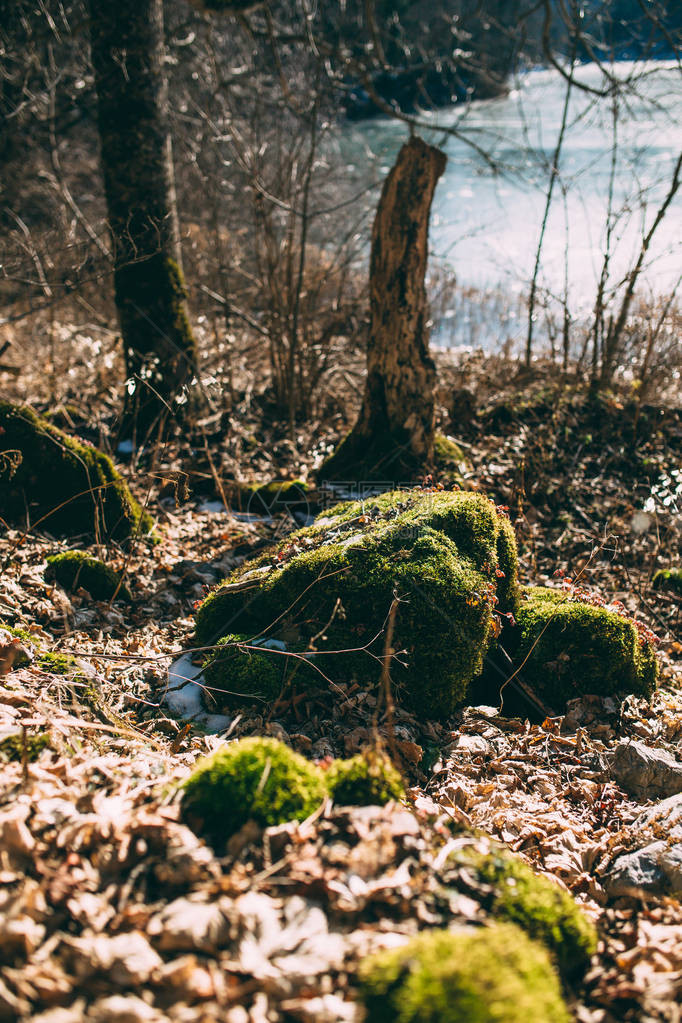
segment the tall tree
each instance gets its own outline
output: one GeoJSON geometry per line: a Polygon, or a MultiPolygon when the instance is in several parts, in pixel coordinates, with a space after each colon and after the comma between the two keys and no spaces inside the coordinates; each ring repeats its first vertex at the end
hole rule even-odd
{"type": "Polygon", "coordinates": [[[403,145],[383,187],[373,227],[370,263],[370,331],[367,359],[367,380],[359,419],[350,434],[322,468],[322,475],[328,479],[377,479],[400,481],[433,464],[435,435],[434,414],[435,365],[429,354],[425,278],[427,263],[429,214],[436,185],[446,166],[446,156],[416,136],[403,145]]]}
{"type": "Polygon", "coordinates": [[[173,399],[197,370],[197,349],[188,318],[178,236],[166,79],[164,69],[163,0],[88,0],[92,59],[97,91],[101,156],[110,229],[114,253],[115,300],[119,316],[128,378],[125,431],[130,432],[134,422],[143,433],[166,415],[173,399]]]}

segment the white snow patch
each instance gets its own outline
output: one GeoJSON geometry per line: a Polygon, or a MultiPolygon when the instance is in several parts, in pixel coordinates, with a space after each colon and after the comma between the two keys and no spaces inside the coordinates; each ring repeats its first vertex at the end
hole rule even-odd
{"type": "Polygon", "coordinates": [[[201,698],[201,689],[203,682],[201,671],[192,663],[191,654],[182,654],[169,668],[167,685],[164,698],[169,709],[175,714],[189,721],[201,724],[210,733],[222,732],[232,724],[232,718],[228,716],[208,713],[203,706],[201,698]]]}

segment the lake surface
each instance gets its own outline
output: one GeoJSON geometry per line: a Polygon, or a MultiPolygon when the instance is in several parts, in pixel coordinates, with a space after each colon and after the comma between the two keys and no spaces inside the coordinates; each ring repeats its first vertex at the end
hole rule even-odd
{"type": "MultiPolygon", "coordinates": [[[[521,332],[522,306],[531,279],[554,152],[560,130],[567,84],[558,71],[529,71],[509,96],[435,112],[425,118],[435,128],[429,139],[447,152],[448,162],[434,199],[430,236],[433,267],[443,264],[453,269],[460,288],[484,289],[500,309],[507,301],[509,334],[521,332]],[[461,133],[489,153],[496,165],[494,169],[464,141],[443,135],[435,126],[456,125],[461,133]]],[[[682,71],[674,63],[652,62],[644,64],[617,63],[611,67],[619,79],[638,76],[617,102],[617,121],[614,137],[613,101],[607,97],[598,98],[572,88],[568,111],[568,125],[558,163],[559,172],[543,244],[540,281],[544,296],[567,297],[575,320],[590,316],[606,246],[609,188],[615,149],[610,280],[615,289],[636,260],[641,242],[669,188],[673,167],[682,147],[682,71]]],[[[658,230],[646,262],[639,291],[644,295],[666,294],[676,287],[682,270],[681,191],[658,230]]],[[[368,148],[376,156],[376,176],[385,177],[408,130],[400,122],[371,121],[347,130],[343,153],[351,167],[363,166],[368,148]]],[[[444,304],[437,337],[441,344],[475,342],[474,337],[449,336],[446,320],[460,318],[444,304]]],[[[598,67],[589,64],[576,70],[577,80],[597,88],[602,82],[598,67]]]]}

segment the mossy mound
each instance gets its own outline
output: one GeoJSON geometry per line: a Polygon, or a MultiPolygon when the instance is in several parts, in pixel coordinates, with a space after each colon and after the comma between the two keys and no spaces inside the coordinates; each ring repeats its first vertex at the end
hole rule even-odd
{"type": "Polygon", "coordinates": [[[373,684],[379,675],[377,657],[383,653],[383,628],[395,594],[399,597],[393,646],[402,655],[392,663],[391,674],[397,696],[420,715],[446,717],[464,697],[469,683],[481,670],[484,657],[494,637],[493,610],[514,611],[518,598],[516,542],[511,524],[486,497],[473,493],[455,492],[393,491],[367,501],[342,503],[321,515],[312,526],[291,535],[278,546],[237,570],[204,600],[196,616],[196,645],[207,646],[226,633],[281,640],[292,650],[313,650],[313,665],[333,681],[373,684]]]}
{"type": "Polygon", "coordinates": [[[430,465],[416,459],[411,449],[411,433],[405,432],[375,434],[372,438],[361,438],[352,430],[340,443],[334,452],[327,458],[318,471],[319,481],[357,481],[385,484],[391,480],[394,487],[422,478],[429,472],[434,472],[446,483],[461,482],[461,466],[469,464],[461,448],[452,439],[441,433],[435,434],[433,459],[430,465]]]}
{"type": "Polygon", "coordinates": [[[405,788],[400,774],[386,755],[373,751],[368,751],[357,755],[350,759],[333,761],[326,773],[327,788],[336,804],[350,806],[383,805],[392,800],[400,800],[405,794],[405,788]]]}
{"type": "Polygon", "coordinates": [[[516,615],[518,627],[510,637],[515,646],[513,660],[521,669],[524,679],[558,712],[568,700],[587,694],[606,696],[618,693],[631,693],[649,697],[654,690],[658,674],[658,664],[653,647],[641,637],[631,621],[605,608],[570,599],[564,592],[539,587],[529,590],[528,599],[520,604],[516,615]]]}
{"type": "Polygon", "coordinates": [[[48,556],[48,574],[52,574],[58,583],[66,590],[74,591],[82,586],[95,600],[109,600],[116,594],[117,599],[124,601],[132,601],[132,596],[127,586],[121,582],[121,574],[100,560],[82,551],[69,551],[56,555],[48,556]]]}
{"type": "Polygon", "coordinates": [[[655,590],[667,591],[682,597],[682,568],[676,567],[658,570],[654,575],[652,581],[652,585],[655,590]]]}
{"type": "Polygon", "coordinates": [[[595,951],[597,942],[596,930],[568,893],[547,878],[537,875],[519,858],[500,848],[482,854],[472,848],[465,848],[454,853],[449,863],[465,867],[474,874],[477,883],[491,887],[485,899],[486,907],[493,915],[518,925],[532,938],[542,942],[551,954],[562,977],[569,981],[584,974],[595,951]]]}
{"type": "Polygon", "coordinates": [[[291,820],[303,820],[319,807],[326,795],[326,787],[321,770],[275,739],[247,738],[228,745],[200,762],[183,786],[182,812],[184,818],[193,829],[205,835],[216,846],[222,845],[250,819],[264,828],[278,825],[291,820]]]}
{"type": "Polygon", "coordinates": [[[309,488],[307,483],[299,479],[292,480],[275,480],[262,484],[245,484],[239,486],[238,495],[238,501],[239,507],[252,514],[261,515],[275,514],[287,511],[291,513],[296,510],[306,511],[308,507],[307,495],[309,488]]]}
{"type": "Polygon", "coordinates": [[[50,532],[66,536],[93,535],[125,542],[133,533],[148,534],[152,528],[152,520],[133,498],[127,485],[107,455],[95,448],[66,434],[27,408],[0,401],[0,450],[20,452],[21,460],[15,468],[4,467],[0,475],[0,505],[3,517],[24,523],[27,510],[30,523],[50,532]]]}
{"type": "Polygon", "coordinates": [[[367,1011],[367,1023],[529,1023],[568,1023],[570,1016],[562,996],[559,982],[546,950],[513,924],[500,924],[487,928],[462,930],[457,932],[435,931],[424,932],[400,948],[376,954],[363,962],[360,969],[360,997],[367,1011]]]}
{"type": "Polygon", "coordinates": [[[246,636],[229,634],[219,640],[214,651],[210,654],[202,669],[205,683],[209,687],[206,702],[213,707],[217,704],[221,707],[230,708],[261,701],[271,705],[282,692],[285,665],[282,657],[253,649],[246,636]]]}

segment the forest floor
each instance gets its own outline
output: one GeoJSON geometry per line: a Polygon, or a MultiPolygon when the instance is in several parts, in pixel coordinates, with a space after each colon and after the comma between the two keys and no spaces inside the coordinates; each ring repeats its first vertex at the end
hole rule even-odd
{"type": "MultiPolygon", "coordinates": [[[[353,418],[353,398],[342,394],[329,414],[285,441],[264,400],[242,391],[231,412],[207,420],[199,434],[144,453],[127,465],[131,483],[156,517],[161,544],[107,553],[113,565],[125,568],[132,604],[96,602],[83,590],[68,594],[45,579],[46,557],[65,544],[11,528],[0,539],[0,620],[29,632],[34,649],[73,654],[78,666],[27,664],[0,678],[0,1020],[112,1023],[225,1020],[229,1023],[360,1021],[354,987],[357,962],[371,950],[394,945],[421,928],[484,919],[484,894],[448,873],[447,853],[459,844],[497,839],[567,887],[599,926],[600,944],[585,980],[568,995],[579,1023],[678,1023],[682,1018],[682,927],[677,899],[613,883],[613,861],[662,838],[664,823],[641,815],[680,789],[638,799],[620,787],[612,766],[614,750],[630,739],[677,758],[682,740],[682,598],[651,589],[653,572],[678,562],[682,528],[682,414],[671,407],[638,407],[624,395],[591,405],[581,389],[546,366],[520,377],[503,361],[480,357],[461,362],[441,358],[440,421],[465,451],[464,482],[508,506],[517,531],[524,584],[544,584],[560,571],[617,600],[658,634],[663,676],[652,701],[585,698],[571,702],[564,716],[533,722],[488,694],[484,706],[465,707],[448,722],[423,723],[399,708],[392,732],[410,788],[407,804],[375,808],[324,807],[308,821],[264,832],[246,826],[221,857],[180,822],[177,786],[199,757],[230,737],[273,734],[312,758],[353,754],[388,733],[373,694],[349,689],[236,716],[227,730],[215,735],[173,717],[166,702],[169,663],[192,643],[193,607],[209,587],[243,559],[295,526],[286,507],[275,517],[247,519],[219,507],[216,479],[230,483],[239,459],[260,479],[313,476],[315,464],[353,418]],[[41,752],[31,740],[49,737],[41,752]]],[[[100,442],[107,408],[86,415],[84,396],[57,414],[60,423],[100,442]]],[[[308,497],[313,512],[325,498],[313,490],[308,497]]]]}

